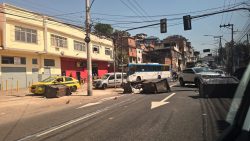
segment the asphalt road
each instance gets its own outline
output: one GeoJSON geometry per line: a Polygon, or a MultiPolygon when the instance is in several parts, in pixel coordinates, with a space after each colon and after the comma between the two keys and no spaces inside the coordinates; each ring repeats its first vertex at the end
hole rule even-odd
{"type": "Polygon", "coordinates": [[[0,125],[0,140],[5,141],[10,141],[15,140],[26,141],[33,140],[37,141],[42,140],[54,141],[58,140],[63,141],[65,140],[70,141],[76,140],[87,141],[168,141],[213,141],[220,135],[227,125],[224,121],[231,99],[213,98],[214,99],[200,98],[198,95],[197,89],[192,86],[183,87],[175,86],[172,88],[172,92],[159,94],[125,94],[120,96],[103,99],[99,99],[92,103],[65,108],[49,114],[45,114],[30,118],[21,118],[17,121],[0,125]]]}

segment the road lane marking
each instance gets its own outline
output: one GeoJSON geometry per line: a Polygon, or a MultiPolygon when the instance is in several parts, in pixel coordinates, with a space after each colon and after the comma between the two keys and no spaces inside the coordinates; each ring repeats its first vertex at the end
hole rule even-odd
{"type": "Polygon", "coordinates": [[[130,101],[128,102],[134,101],[131,98],[120,102],[104,108],[102,109],[100,109],[94,112],[90,113],[78,118],[71,120],[70,120],[66,122],[53,127],[47,129],[43,131],[36,133],[32,135],[27,136],[18,140],[19,141],[24,141],[33,139],[38,138],[45,135],[60,129],[71,125],[81,121],[85,119],[89,118],[103,112],[108,110],[114,107],[116,107],[124,103],[130,101]]]}
{"type": "Polygon", "coordinates": [[[164,102],[167,100],[176,94],[177,93],[172,93],[172,94],[168,96],[162,100],[160,101],[155,101],[157,102],[153,101],[151,103],[151,110],[155,108],[159,107],[168,103],[170,102],[164,102]]]}
{"type": "Polygon", "coordinates": [[[103,102],[96,102],[92,103],[89,103],[84,105],[77,108],[75,109],[79,109],[83,108],[95,105],[102,103],[103,102]]]}
{"type": "Polygon", "coordinates": [[[100,101],[86,104],[82,106],[75,108],[78,109],[79,109],[91,106],[95,105],[100,104],[103,102],[113,99],[124,96],[125,95],[120,95],[122,96],[115,96],[101,99],[100,101]]]}
{"type": "Polygon", "coordinates": [[[101,99],[100,101],[104,102],[105,101],[117,98],[124,96],[125,95],[121,95],[119,96],[115,96],[101,99]]]}

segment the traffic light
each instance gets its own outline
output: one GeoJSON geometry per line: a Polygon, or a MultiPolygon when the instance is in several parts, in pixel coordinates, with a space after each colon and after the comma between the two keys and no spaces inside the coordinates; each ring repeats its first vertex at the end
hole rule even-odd
{"type": "Polygon", "coordinates": [[[160,32],[162,33],[166,33],[167,31],[167,19],[165,18],[166,19],[161,19],[160,22],[160,32]]]}
{"type": "Polygon", "coordinates": [[[183,18],[184,30],[191,30],[192,29],[191,22],[191,16],[189,15],[185,15],[187,16],[183,16],[183,18]]]}

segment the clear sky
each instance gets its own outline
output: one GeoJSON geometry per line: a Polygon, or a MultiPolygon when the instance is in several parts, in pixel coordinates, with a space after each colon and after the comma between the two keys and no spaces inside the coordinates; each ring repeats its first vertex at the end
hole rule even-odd
{"type": "MultiPolygon", "coordinates": [[[[212,37],[202,35],[223,35],[223,44],[227,41],[231,41],[231,30],[226,28],[220,28],[219,25],[229,23],[234,24],[235,34],[234,32],[235,41],[238,41],[245,33],[247,29],[250,29],[250,12],[246,11],[241,11],[226,13],[199,19],[192,19],[192,30],[188,31],[183,31],[182,17],[189,14],[192,16],[213,12],[235,6],[242,7],[246,7],[250,8],[250,0],[95,0],[91,8],[91,14],[92,22],[95,23],[99,22],[112,24],[114,28],[122,30],[135,27],[156,23],[163,18],[168,18],[168,33],[161,34],[158,26],[130,31],[132,35],[139,33],[144,33],[150,36],[156,36],[162,39],[170,35],[181,35],[187,38],[192,44],[195,50],[201,50],[206,48],[215,49],[217,41],[212,37]],[[242,4],[243,1],[247,4],[242,4]],[[139,23],[132,23],[134,22],[141,22],[139,23]]],[[[85,0],[7,0],[0,0],[0,1],[33,11],[54,16],[58,16],[58,18],[63,18],[69,22],[83,25],[85,17],[85,0]]],[[[244,36],[241,40],[245,40],[244,36]]]]}

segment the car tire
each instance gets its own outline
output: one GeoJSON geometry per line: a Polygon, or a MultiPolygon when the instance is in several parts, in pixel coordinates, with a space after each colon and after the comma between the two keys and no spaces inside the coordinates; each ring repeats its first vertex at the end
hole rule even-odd
{"type": "Polygon", "coordinates": [[[76,92],[77,91],[77,87],[76,86],[72,86],[71,88],[71,92],[76,92]]]}
{"type": "Polygon", "coordinates": [[[185,85],[185,81],[184,83],[183,78],[180,78],[179,80],[180,86],[184,87],[185,85]]]}
{"type": "Polygon", "coordinates": [[[103,91],[104,90],[107,88],[107,84],[103,84],[102,87],[103,91]]]}
{"type": "Polygon", "coordinates": [[[195,86],[199,88],[200,82],[198,78],[197,78],[194,80],[195,86]]]}
{"type": "Polygon", "coordinates": [[[162,76],[158,75],[158,79],[161,79],[161,77],[162,76]]]}
{"type": "Polygon", "coordinates": [[[139,75],[136,79],[137,83],[139,81],[141,81],[141,77],[139,75]]]}

